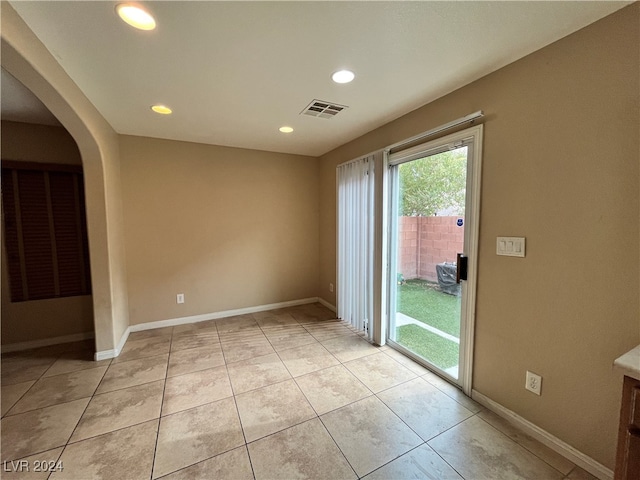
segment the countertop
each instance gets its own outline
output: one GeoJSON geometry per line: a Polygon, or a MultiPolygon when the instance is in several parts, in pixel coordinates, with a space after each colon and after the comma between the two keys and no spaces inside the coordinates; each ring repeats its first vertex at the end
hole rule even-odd
{"type": "Polygon", "coordinates": [[[614,361],[614,366],[622,370],[625,375],[640,380],[640,344],[634,348],[621,356],[614,361]]]}

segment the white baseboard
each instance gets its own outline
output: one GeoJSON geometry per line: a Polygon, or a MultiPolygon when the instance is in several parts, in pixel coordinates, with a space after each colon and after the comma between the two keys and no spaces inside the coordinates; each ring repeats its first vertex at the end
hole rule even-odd
{"type": "Polygon", "coordinates": [[[115,349],[108,350],[102,351],[97,351],[94,355],[94,360],[99,361],[114,358],[118,356],[121,352],[131,332],[131,327],[127,327],[122,336],[115,349]]]}
{"type": "Polygon", "coordinates": [[[502,417],[518,427],[526,433],[588,472],[602,480],[613,480],[613,471],[580,451],[512,411],[475,390],[472,390],[472,398],[476,401],[501,417],[502,417]]]}
{"type": "Polygon", "coordinates": [[[265,311],[317,302],[318,297],[311,297],[311,298],[289,301],[231,310],[217,312],[177,318],[132,325],[129,327],[131,332],[134,332],[171,326],[175,326],[192,323],[196,323],[204,321],[265,311]]]}
{"type": "Polygon", "coordinates": [[[24,342],[2,345],[0,349],[2,353],[6,353],[25,350],[42,347],[54,345],[86,340],[94,338],[94,332],[87,332],[85,333],[75,334],[50,338],[24,342]]]}
{"type": "Polygon", "coordinates": [[[322,298],[318,297],[317,301],[321,304],[327,308],[331,310],[335,313],[337,312],[337,310],[336,306],[333,305],[328,302],[322,298]]]}
{"type": "Polygon", "coordinates": [[[129,326],[124,333],[118,345],[115,349],[96,352],[95,356],[95,360],[101,360],[118,357],[130,333],[147,330],[200,322],[209,320],[218,319],[270,310],[318,302],[322,303],[317,296],[308,298],[243,308],[176,318],[136,324],[129,326]]]}

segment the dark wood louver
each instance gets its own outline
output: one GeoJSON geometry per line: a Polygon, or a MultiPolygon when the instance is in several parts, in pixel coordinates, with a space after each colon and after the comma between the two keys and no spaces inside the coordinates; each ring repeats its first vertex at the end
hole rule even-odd
{"type": "Polygon", "coordinates": [[[12,162],[3,162],[2,175],[2,193],[5,241],[12,302],[91,294],[91,288],[82,173],[81,168],[69,166],[12,162]]]}

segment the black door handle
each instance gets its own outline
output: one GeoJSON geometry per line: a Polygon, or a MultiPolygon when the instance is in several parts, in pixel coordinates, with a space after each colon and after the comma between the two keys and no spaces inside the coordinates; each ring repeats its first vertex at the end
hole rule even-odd
{"type": "Polygon", "coordinates": [[[467,280],[468,270],[468,257],[458,252],[457,256],[457,260],[456,265],[457,265],[456,274],[456,283],[459,284],[461,280],[467,280]]]}

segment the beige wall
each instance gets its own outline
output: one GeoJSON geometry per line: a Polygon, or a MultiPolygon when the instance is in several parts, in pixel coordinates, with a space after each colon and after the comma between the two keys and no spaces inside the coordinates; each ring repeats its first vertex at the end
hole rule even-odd
{"type": "MultiPolygon", "coordinates": [[[[90,295],[14,303],[11,303],[4,247],[4,230],[2,241],[3,246],[1,268],[2,281],[1,308],[1,341],[2,345],[84,333],[93,333],[93,320],[92,299],[90,295]]],[[[1,121],[2,160],[23,161],[46,163],[81,165],[82,161],[77,146],[72,138],[64,128],[60,127],[1,121]]]]}
{"type": "Polygon", "coordinates": [[[19,122],[2,121],[0,131],[2,160],[23,161],[75,165],[82,165],[82,160],[77,146],[71,135],[62,127],[31,124],[19,122]]]}
{"type": "Polygon", "coordinates": [[[332,303],[336,302],[327,285],[335,282],[335,165],[477,110],[484,110],[485,116],[474,377],[474,388],[612,469],[613,465],[622,377],[611,369],[613,360],[640,342],[639,275],[639,71],[639,4],[635,4],[580,31],[321,157],[320,295],[332,303]],[[495,242],[498,235],[527,237],[527,256],[523,259],[495,256],[495,242]],[[525,370],[531,370],[543,376],[542,397],[524,391],[525,370]]]}
{"type": "Polygon", "coordinates": [[[217,312],[317,296],[318,260],[318,162],[316,158],[121,135],[122,172],[130,314],[132,324],[217,312]],[[176,305],[177,293],[185,293],[185,305],[176,305]]]}
{"type": "Polygon", "coordinates": [[[83,162],[92,281],[94,324],[97,351],[108,351],[115,348],[129,325],[120,185],[120,164],[117,134],[89,101],[45,47],[17,14],[8,2],[2,1],[1,6],[2,66],[36,95],[55,116],[73,137],[79,148],[83,162]]]}

